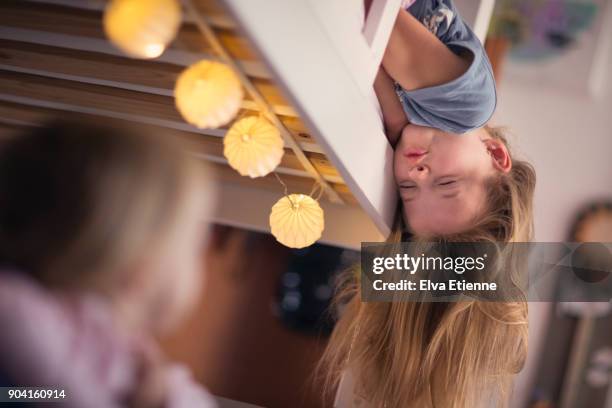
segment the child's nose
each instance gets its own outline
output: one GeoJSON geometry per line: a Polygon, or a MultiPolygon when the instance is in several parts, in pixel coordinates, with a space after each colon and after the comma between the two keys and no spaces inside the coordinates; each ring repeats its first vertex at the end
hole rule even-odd
{"type": "Polygon", "coordinates": [[[429,169],[427,165],[423,164],[418,164],[414,166],[413,166],[411,170],[410,171],[410,177],[413,179],[422,179],[426,178],[429,173],[429,169]]]}

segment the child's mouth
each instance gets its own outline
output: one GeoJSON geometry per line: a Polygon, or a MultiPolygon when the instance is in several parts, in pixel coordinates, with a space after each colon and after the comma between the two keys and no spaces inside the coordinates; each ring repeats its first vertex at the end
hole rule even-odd
{"type": "Polygon", "coordinates": [[[429,152],[423,149],[407,149],[405,153],[404,152],[404,156],[412,159],[416,159],[420,158],[428,153],[429,152]]]}

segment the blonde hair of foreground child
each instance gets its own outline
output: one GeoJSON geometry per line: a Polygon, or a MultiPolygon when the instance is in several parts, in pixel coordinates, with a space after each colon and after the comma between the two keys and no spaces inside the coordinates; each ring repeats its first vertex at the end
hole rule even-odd
{"type": "MultiPolygon", "coordinates": [[[[320,365],[320,369],[325,373],[327,389],[331,392],[336,390],[342,376],[349,372],[355,380],[353,394],[366,400],[371,407],[399,408],[412,407],[451,407],[470,408],[484,406],[505,406],[513,376],[521,370],[527,354],[527,303],[523,300],[508,302],[491,302],[470,300],[451,303],[404,302],[361,302],[358,281],[348,276],[336,298],[336,303],[345,305],[320,365]]],[[[450,236],[426,237],[426,242],[482,242],[492,245],[513,242],[529,242],[532,238],[532,201],[535,185],[535,173],[529,163],[513,160],[513,169],[490,184],[488,195],[490,209],[471,230],[450,236]]],[[[400,241],[405,228],[400,207],[394,231],[386,242],[395,243],[400,241]]],[[[486,128],[492,136],[507,143],[500,129],[486,128]]],[[[501,257],[511,255],[500,248],[501,257]]]]}
{"type": "Polygon", "coordinates": [[[158,135],[152,130],[116,124],[95,125],[85,122],[55,121],[7,142],[0,149],[0,264],[27,273],[52,290],[93,292],[107,298],[118,316],[129,325],[156,331],[167,329],[176,324],[196,299],[202,272],[200,264],[202,246],[208,229],[205,220],[212,208],[214,191],[209,171],[173,137],[158,135]]]}

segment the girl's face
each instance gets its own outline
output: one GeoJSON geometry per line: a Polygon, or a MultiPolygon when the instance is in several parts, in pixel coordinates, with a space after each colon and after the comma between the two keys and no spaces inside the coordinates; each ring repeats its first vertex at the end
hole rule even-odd
{"type": "Polygon", "coordinates": [[[394,170],[395,178],[403,205],[404,216],[412,232],[421,236],[426,236],[457,233],[468,229],[486,209],[487,192],[485,183],[499,172],[509,172],[511,168],[510,156],[503,142],[491,138],[487,131],[483,128],[461,135],[441,131],[437,129],[409,124],[404,129],[394,155],[394,170]]]}

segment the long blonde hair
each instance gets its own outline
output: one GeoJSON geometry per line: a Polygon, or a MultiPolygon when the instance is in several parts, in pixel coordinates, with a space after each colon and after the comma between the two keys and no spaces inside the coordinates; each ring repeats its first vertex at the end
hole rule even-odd
{"type": "MultiPolygon", "coordinates": [[[[504,406],[513,377],[523,366],[527,352],[527,303],[523,300],[508,302],[490,302],[471,300],[450,303],[412,302],[377,302],[365,303],[360,301],[358,280],[351,274],[343,281],[336,297],[337,304],[343,305],[342,315],[336,326],[319,367],[325,373],[327,388],[330,392],[336,389],[341,377],[349,370],[355,379],[354,394],[363,398],[373,407],[397,408],[404,407],[451,407],[504,406]]],[[[494,245],[511,242],[529,242],[532,238],[532,201],[535,184],[535,172],[527,162],[514,161],[512,171],[489,183],[489,210],[470,231],[450,236],[427,238],[428,242],[484,242],[494,245]]],[[[398,243],[406,229],[399,208],[393,232],[386,242],[398,243]]],[[[506,142],[500,129],[487,128],[492,136],[506,142]]],[[[502,256],[509,256],[501,250],[502,256]]]]}
{"type": "MultiPolygon", "coordinates": [[[[180,217],[189,202],[198,194],[214,194],[209,172],[173,138],[158,134],[151,129],[128,126],[124,123],[101,124],[56,120],[7,142],[0,150],[0,264],[30,274],[48,288],[90,290],[109,295],[129,279],[125,274],[143,254],[154,253],[180,222],[187,222],[180,217]]],[[[201,200],[203,218],[212,207],[213,198],[201,200]]]]}

